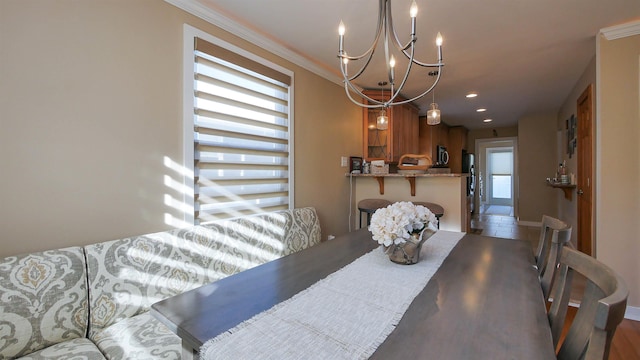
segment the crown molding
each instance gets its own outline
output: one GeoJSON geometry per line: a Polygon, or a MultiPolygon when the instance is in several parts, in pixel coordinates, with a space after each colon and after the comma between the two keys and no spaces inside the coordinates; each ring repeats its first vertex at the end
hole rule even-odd
{"type": "Polygon", "coordinates": [[[222,29],[269,52],[295,64],[307,70],[332,82],[342,86],[342,79],[335,74],[319,66],[301,55],[286,48],[280,44],[265,37],[255,32],[206,6],[195,0],[163,0],[173,5],[222,29]]]}
{"type": "Polygon", "coordinates": [[[609,27],[601,29],[600,32],[605,38],[607,40],[613,40],[636,35],[640,35],[640,20],[637,20],[623,24],[609,27]]]}

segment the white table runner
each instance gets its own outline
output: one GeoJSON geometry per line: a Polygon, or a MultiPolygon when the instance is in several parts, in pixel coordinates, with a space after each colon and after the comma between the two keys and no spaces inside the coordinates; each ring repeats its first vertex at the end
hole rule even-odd
{"type": "Polygon", "coordinates": [[[444,231],[440,230],[423,244],[419,263],[412,265],[400,265],[391,262],[381,248],[375,249],[287,300],[245,321],[234,328],[206,342],[200,350],[201,359],[225,359],[367,359],[394,329],[413,300],[426,285],[464,233],[444,231]]]}

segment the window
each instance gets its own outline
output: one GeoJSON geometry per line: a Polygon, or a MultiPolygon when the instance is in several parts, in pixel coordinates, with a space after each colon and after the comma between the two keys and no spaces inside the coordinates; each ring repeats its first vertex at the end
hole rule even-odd
{"type": "Polygon", "coordinates": [[[196,224],[218,219],[290,208],[292,203],[292,122],[290,114],[292,75],[287,71],[214,38],[205,39],[192,36],[191,62],[193,70],[185,84],[191,83],[191,113],[188,117],[190,124],[184,129],[191,132],[193,151],[193,219],[196,224]]]}

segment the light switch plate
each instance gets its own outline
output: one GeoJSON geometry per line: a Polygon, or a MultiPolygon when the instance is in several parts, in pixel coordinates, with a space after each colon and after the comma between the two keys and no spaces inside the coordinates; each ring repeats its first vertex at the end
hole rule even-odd
{"type": "Polygon", "coordinates": [[[348,158],[344,156],[342,156],[341,159],[341,167],[347,167],[348,165],[348,158]]]}

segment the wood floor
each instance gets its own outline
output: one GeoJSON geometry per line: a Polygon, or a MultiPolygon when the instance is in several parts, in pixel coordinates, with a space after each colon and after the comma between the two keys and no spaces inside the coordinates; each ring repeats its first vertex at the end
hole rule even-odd
{"type": "MultiPolygon", "coordinates": [[[[513,216],[495,215],[488,215],[484,210],[482,214],[473,216],[471,223],[472,232],[489,236],[514,239],[529,240],[532,244],[532,250],[536,248],[539,236],[539,229],[535,227],[530,227],[518,225],[516,220],[513,216]]],[[[618,327],[613,339],[609,360],[640,360],[640,322],[625,319],[618,327]]],[[[579,303],[579,298],[572,300],[579,303]]]]}

